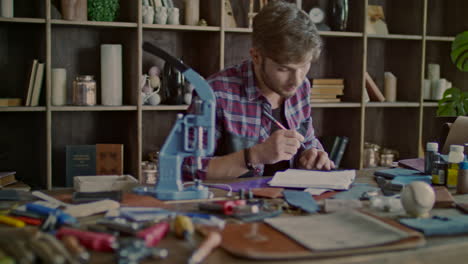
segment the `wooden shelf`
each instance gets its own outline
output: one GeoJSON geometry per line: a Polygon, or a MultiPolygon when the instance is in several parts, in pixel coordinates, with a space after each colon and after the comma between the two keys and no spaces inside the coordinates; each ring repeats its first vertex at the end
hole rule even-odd
{"type": "Polygon", "coordinates": [[[8,18],[0,17],[0,22],[19,23],[27,23],[40,24],[44,24],[46,23],[46,19],[40,18],[18,18],[20,17],[8,18]]]}
{"type": "Polygon", "coordinates": [[[398,108],[416,108],[420,106],[420,103],[416,102],[369,102],[365,104],[365,107],[374,108],[389,108],[393,107],[398,108]]]}
{"type": "Polygon", "coordinates": [[[99,106],[52,106],[50,107],[51,111],[59,112],[72,111],[124,111],[136,111],[138,107],[134,106],[103,106],[97,105],[99,106]]]}
{"type": "Polygon", "coordinates": [[[220,31],[220,27],[208,26],[198,26],[178,25],[169,25],[149,24],[143,24],[143,28],[146,29],[170,30],[190,31],[214,31],[212,32],[220,31]]]}
{"type": "Polygon", "coordinates": [[[423,102],[423,106],[426,107],[438,107],[438,102],[423,102]]]}
{"type": "Polygon", "coordinates": [[[436,41],[447,42],[451,42],[456,38],[454,37],[435,36],[426,36],[426,40],[429,41],[436,41]]]}
{"type": "Polygon", "coordinates": [[[368,38],[373,39],[384,39],[403,40],[422,40],[422,36],[416,35],[409,35],[395,34],[383,35],[371,34],[367,34],[368,38]]]}
{"type": "Polygon", "coordinates": [[[144,111],[184,111],[188,109],[188,105],[166,105],[150,106],[146,105],[142,107],[144,111]]]}
{"type": "Polygon", "coordinates": [[[64,20],[52,19],[51,22],[52,25],[68,25],[77,26],[98,27],[104,27],[123,28],[137,28],[137,23],[125,22],[109,22],[89,21],[72,21],[64,20]]]}
{"type": "Polygon", "coordinates": [[[0,107],[0,112],[44,112],[46,111],[46,107],[42,107],[40,106],[36,107],[20,106],[17,106],[13,107],[0,107]]]}
{"type": "Polygon", "coordinates": [[[361,104],[359,103],[339,102],[341,103],[311,103],[311,107],[314,108],[357,108],[361,107],[361,104]]]}
{"type": "Polygon", "coordinates": [[[321,36],[328,37],[363,37],[364,35],[363,33],[359,32],[347,32],[329,31],[319,31],[319,33],[321,36]]]}

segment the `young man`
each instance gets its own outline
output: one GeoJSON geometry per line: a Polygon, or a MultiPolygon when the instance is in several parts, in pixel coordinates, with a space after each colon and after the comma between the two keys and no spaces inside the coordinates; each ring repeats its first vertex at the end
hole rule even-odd
{"type": "Polygon", "coordinates": [[[209,179],[235,178],[244,175],[260,176],[258,175],[272,176],[276,171],[291,168],[333,170],[334,165],[315,136],[310,113],[310,83],[306,77],[312,63],[318,59],[322,44],[316,28],[306,13],[298,9],[295,5],[281,1],[270,1],[255,17],[253,23],[253,43],[250,51],[251,59],[239,65],[227,68],[207,79],[213,89],[216,97],[216,148],[214,157],[207,157],[202,160],[202,169],[197,171],[195,159],[187,158],[184,162],[184,177],[192,180],[194,170],[198,172],[197,177],[209,179]],[[268,115],[272,116],[287,129],[281,129],[268,115]]]}

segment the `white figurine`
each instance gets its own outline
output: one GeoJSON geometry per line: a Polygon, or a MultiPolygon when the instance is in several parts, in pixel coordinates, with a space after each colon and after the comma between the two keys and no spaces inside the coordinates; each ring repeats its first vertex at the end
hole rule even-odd
{"type": "Polygon", "coordinates": [[[409,216],[416,217],[425,218],[429,217],[429,213],[433,206],[435,202],[435,193],[432,187],[428,184],[424,182],[420,181],[416,181],[411,183],[404,186],[401,195],[401,202],[403,207],[409,216]]]}

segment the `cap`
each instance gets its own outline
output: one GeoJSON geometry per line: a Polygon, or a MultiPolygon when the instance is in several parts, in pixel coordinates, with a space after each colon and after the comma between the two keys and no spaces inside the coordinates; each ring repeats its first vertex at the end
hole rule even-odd
{"type": "Polygon", "coordinates": [[[462,152],[462,154],[464,150],[464,146],[460,145],[450,145],[450,151],[458,152],[462,152]]]}
{"type": "Polygon", "coordinates": [[[426,146],[426,150],[429,151],[438,151],[438,143],[434,142],[428,142],[426,146]]]}

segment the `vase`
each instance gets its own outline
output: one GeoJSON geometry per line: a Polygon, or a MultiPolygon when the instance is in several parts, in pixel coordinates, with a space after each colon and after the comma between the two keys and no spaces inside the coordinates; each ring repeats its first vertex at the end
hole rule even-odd
{"type": "Polygon", "coordinates": [[[345,31],[347,27],[349,9],[348,8],[348,0],[330,0],[330,5],[329,12],[330,10],[329,19],[329,23],[332,30],[337,31],[345,31]]]}
{"type": "Polygon", "coordinates": [[[0,0],[1,5],[0,6],[0,15],[1,17],[5,17],[12,18],[14,15],[14,4],[13,0],[0,0]]]}
{"type": "Polygon", "coordinates": [[[80,21],[87,21],[87,0],[61,0],[61,7],[62,15],[63,19],[67,20],[80,21]]]}
{"type": "Polygon", "coordinates": [[[178,25],[180,24],[179,19],[179,9],[174,7],[170,7],[172,8],[168,8],[168,19],[167,23],[173,25],[178,25]]]}
{"type": "Polygon", "coordinates": [[[197,25],[199,21],[199,17],[200,5],[199,0],[185,0],[185,24],[188,25],[193,25],[191,26],[197,25]]]}
{"type": "Polygon", "coordinates": [[[142,9],[143,23],[146,24],[153,24],[154,20],[154,8],[151,6],[143,6],[142,9]]]}
{"type": "Polygon", "coordinates": [[[155,8],[155,23],[158,24],[166,24],[167,22],[168,15],[167,12],[167,8],[165,7],[159,6],[155,8]]]}
{"type": "Polygon", "coordinates": [[[66,105],[67,101],[67,80],[66,76],[67,74],[66,69],[62,68],[53,68],[52,71],[51,77],[52,81],[51,85],[52,87],[52,104],[56,106],[61,106],[66,105]]]}
{"type": "Polygon", "coordinates": [[[122,105],[123,98],[122,83],[122,45],[118,44],[102,44],[101,47],[101,101],[102,105],[107,105],[111,106],[122,105]]]}

